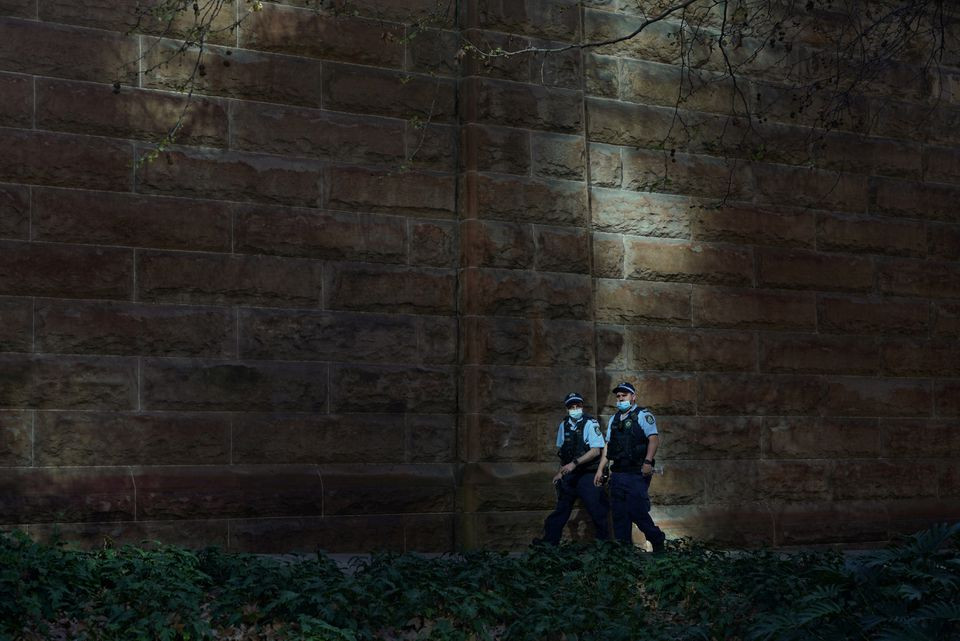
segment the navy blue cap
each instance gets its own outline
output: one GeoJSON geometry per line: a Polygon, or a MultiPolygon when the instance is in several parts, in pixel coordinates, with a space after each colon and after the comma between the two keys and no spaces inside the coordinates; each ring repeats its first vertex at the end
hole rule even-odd
{"type": "Polygon", "coordinates": [[[578,393],[572,392],[567,394],[564,400],[565,407],[569,405],[574,402],[578,402],[582,404],[584,403],[584,398],[578,393]]]}
{"type": "Polygon", "coordinates": [[[620,382],[612,391],[612,393],[623,392],[632,394],[636,394],[636,390],[632,384],[628,382],[620,382]]]}

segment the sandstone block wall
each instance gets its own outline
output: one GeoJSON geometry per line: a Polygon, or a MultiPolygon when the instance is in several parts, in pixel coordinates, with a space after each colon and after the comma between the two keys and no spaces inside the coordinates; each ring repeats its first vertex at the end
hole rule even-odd
{"type": "MultiPolygon", "coordinates": [[[[700,87],[677,103],[684,77],[671,22],[659,23],[635,40],[607,47],[485,60],[456,54],[465,41],[488,47],[558,46],[628,33],[640,20],[636,2],[558,0],[364,1],[317,13],[310,2],[274,2],[213,36],[181,134],[154,162],[136,166],[175,121],[186,100],[177,91],[197,61],[174,40],[157,23],[136,19],[135,1],[0,0],[0,524],[85,541],[154,539],[254,551],[399,549],[441,551],[467,546],[517,547],[535,536],[552,501],[553,437],[561,397],[573,389],[588,395],[591,410],[609,416],[611,383],[631,379],[660,420],[665,474],[654,481],[655,516],[668,532],[737,544],[797,544],[877,540],[960,514],[960,169],[958,66],[925,71],[908,57],[856,95],[864,116],[811,143],[809,121],[789,110],[790,87],[773,60],[758,60],[743,81],[767,121],[747,138],[723,136],[732,92],[714,55],[698,59],[700,87]]],[[[795,45],[797,59],[823,45],[812,28],[795,45]]],[[[237,2],[216,23],[227,27],[248,9],[237,2]]],[[[570,535],[584,536],[590,528],[578,516],[570,535]]]]}

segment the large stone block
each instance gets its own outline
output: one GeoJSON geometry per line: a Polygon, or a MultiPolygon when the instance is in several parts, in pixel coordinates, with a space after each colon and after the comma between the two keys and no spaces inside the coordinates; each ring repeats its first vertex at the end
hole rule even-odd
{"type": "Polygon", "coordinates": [[[625,149],[623,158],[624,184],[630,189],[655,192],[698,196],[707,198],[738,199],[746,197],[750,192],[752,166],[733,158],[722,159],[711,156],[645,149],[625,149]]]}
{"type": "Polygon", "coordinates": [[[696,240],[793,247],[813,247],[816,240],[815,215],[811,212],[800,210],[781,210],[737,203],[718,207],[702,207],[690,213],[692,237],[696,240]]]}
{"type": "Polygon", "coordinates": [[[435,218],[449,218],[455,215],[455,179],[448,175],[407,172],[396,172],[342,167],[333,167],[326,170],[324,205],[332,209],[342,209],[366,212],[380,212],[409,214],[435,218]]]}
{"type": "Polygon", "coordinates": [[[144,359],[140,376],[142,408],[151,410],[212,411],[285,411],[324,412],[328,401],[328,368],[327,364],[305,363],[245,362],[171,358],[167,359],[144,359]]]}
{"type": "MultiPolygon", "coordinates": [[[[679,61],[682,51],[680,39],[675,36],[676,27],[664,21],[655,21],[635,37],[622,39],[635,31],[642,22],[641,18],[589,8],[584,10],[584,36],[587,41],[621,40],[612,44],[598,47],[594,50],[600,54],[670,63],[679,61]]],[[[685,60],[690,66],[696,68],[703,59],[702,55],[695,60],[691,59],[685,60]]]]}
{"type": "Polygon", "coordinates": [[[649,494],[651,502],[658,506],[665,506],[695,504],[702,502],[706,493],[706,476],[705,472],[700,464],[681,461],[675,462],[671,461],[663,465],[663,476],[654,476],[649,487],[649,494]]]}
{"type": "Polygon", "coordinates": [[[365,466],[362,470],[355,465],[345,464],[341,465],[325,465],[321,469],[323,484],[323,509],[325,515],[431,513],[453,512],[454,507],[455,488],[453,469],[448,465],[365,466]]]}
{"type": "MultiPolygon", "coordinates": [[[[463,387],[463,411],[507,417],[513,414],[524,415],[548,414],[555,417],[563,394],[567,391],[576,390],[589,395],[595,384],[593,369],[568,367],[558,368],[483,366],[465,368],[463,387]],[[562,390],[559,397],[545,392],[545,390],[562,390]]],[[[549,439],[549,434],[545,427],[536,438],[549,439]]]]}
{"type": "Polygon", "coordinates": [[[945,301],[939,301],[934,304],[934,309],[933,334],[939,336],[960,336],[960,303],[956,303],[945,301]]]}
{"type": "Polygon", "coordinates": [[[15,410],[11,411],[0,411],[0,468],[9,467],[26,467],[31,465],[33,461],[33,412],[15,410]]]}
{"type": "Polygon", "coordinates": [[[417,31],[415,36],[406,40],[406,68],[414,72],[444,76],[456,76],[460,65],[460,61],[457,56],[460,43],[460,32],[446,31],[422,28],[417,31]]]}
{"type": "Polygon", "coordinates": [[[0,190],[0,238],[28,240],[30,231],[30,190],[26,187],[7,185],[1,185],[0,190]]]}
{"type": "Polygon", "coordinates": [[[255,102],[238,101],[232,104],[230,113],[231,147],[236,149],[286,155],[312,157],[347,162],[393,163],[402,161],[405,157],[404,136],[404,123],[394,119],[332,113],[316,109],[255,102]]]}
{"type": "Polygon", "coordinates": [[[559,418],[556,414],[518,414],[498,412],[492,407],[490,413],[467,415],[461,428],[463,432],[464,458],[470,462],[533,462],[543,460],[556,461],[556,434],[559,418]]]}
{"type": "Polygon", "coordinates": [[[128,470],[123,468],[98,467],[94,468],[53,469],[47,468],[0,468],[0,523],[9,524],[130,521],[135,517],[135,490],[133,480],[128,470]]]}
{"type": "Polygon", "coordinates": [[[33,352],[33,315],[34,301],[29,298],[0,298],[0,352],[33,352]]]}
{"type": "Polygon", "coordinates": [[[567,181],[526,180],[515,178],[474,175],[467,178],[466,193],[466,214],[470,217],[499,220],[561,225],[585,225],[588,215],[585,189],[582,183],[567,181]]]}
{"type": "Polygon", "coordinates": [[[824,543],[848,543],[889,540],[889,518],[885,501],[832,501],[788,503],[778,506],[774,515],[776,520],[776,543],[782,545],[806,545],[824,543]]]}
{"type": "Polygon", "coordinates": [[[814,289],[822,291],[872,291],[875,283],[875,263],[869,258],[795,250],[778,249],[760,251],[757,256],[757,265],[758,285],[766,287],[796,289],[814,289]]]}
{"type": "Polygon", "coordinates": [[[926,145],[923,150],[923,178],[928,181],[946,183],[960,183],[960,155],[954,147],[941,147],[926,145]]]}
{"type": "Polygon", "coordinates": [[[884,419],[880,421],[879,431],[882,451],[896,453],[896,458],[941,459],[956,460],[960,455],[960,422],[955,419],[884,419]]]}
{"type": "Polygon", "coordinates": [[[584,63],[585,86],[587,95],[608,98],[618,98],[620,90],[619,80],[620,72],[620,58],[601,55],[590,52],[585,52],[584,63]]]}
{"type": "Polygon", "coordinates": [[[233,417],[232,438],[232,462],[238,464],[310,464],[333,463],[401,463],[404,459],[404,420],[401,416],[376,414],[266,414],[244,413],[233,417]]]}
{"type": "Polygon", "coordinates": [[[259,155],[243,152],[218,152],[195,150],[167,151],[157,160],[140,165],[137,172],[137,189],[142,192],[168,195],[312,207],[320,206],[322,175],[322,166],[319,162],[302,159],[295,160],[277,156],[259,155]]]}
{"type": "Polygon", "coordinates": [[[917,499],[936,496],[938,483],[937,466],[931,463],[913,462],[908,469],[896,462],[888,461],[847,461],[834,467],[830,480],[833,487],[835,499],[844,500],[852,499],[857,500],[869,499],[886,500],[893,498],[904,498],[917,499]]]}
{"type": "Polygon", "coordinates": [[[272,517],[321,515],[323,511],[323,486],[319,469],[314,466],[188,466],[150,467],[132,470],[136,486],[137,518],[147,520],[171,520],[205,518],[272,517]]]}
{"type": "Polygon", "coordinates": [[[451,79],[336,63],[323,63],[323,108],[330,110],[361,114],[373,114],[405,119],[414,118],[431,122],[451,122],[456,115],[455,84],[451,79]]]}
{"type": "Polygon", "coordinates": [[[477,78],[466,80],[463,94],[465,117],[469,122],[574,134],[581,130],[583,120],[580,91],[477,78]]]}
{"type": "Polygon", "coordinates": [[[831,474],[835,464],[830,461],[765,460],[758,463],[758,472],[759,492],[765,499],[791,502],[818,501],[829,501],[832,496],[831,474]]]}
{"type": "Polygon", "coordinates": [[[406,460],[411,463],[452,463],[456,461],[457,451],[457,416],[452,414],[432,415],[406,414],[405,442],[406,460]]]}
{"type": "Polygon", "coordinates": [[[702,415],[816,415],[821,409],[827,386],[820,377],[812,376],[752,375],[738,374],[704,374],[700,376],[699,395],[699,410],[702,415]]]}
{"type": "Polygon", "coordinates": [[[621,187],[623,174],[621,152],[620,147],[596,143],[590,143],[589,149],[590,186],[613,188],[621,187]]]}
{"type": "Polygon", "coordinates": [[[639,60],[622,59],[620,74],[621,98],[635,103],[718,113],[725,115],[733,109],[742,110],[736,86],[729,75],[686,67],[639,60]]]}
{"type": "Polygon", "coordinates": [[[630,365],[641,370],[707,371],[752,371],[756,368],[757,356],[757,342],[754,332],[721,331],[713,330],[681,330],[638,327],[628,327],[626,333],[630,349],[630,365]]]}
{"type": "Polygon", "coordinates": [[[131,171],[133,160],[133,147],[130,143],[105,139],[66,134],[8,129],[0,129],[0,146],[6,151],[0,158],[0,181],[115,191],[128,191],[132,188],[131,171]]]}
{"type": "Polygon", "coordinates": [[[90,550],[102,549],[106,546],[129,545],[147,549],[155,547],[157,541],[169,545],[177,545],[185,548],[198,549],[205,546],[213,546],[228,549],[228,520],[202,520],[192,521],[116,521],[81,523],[30,524],[22,527],[33,539],[51,544],[57,541],[69,542],[69,547],[90,550]]]}
{"type": "Polygon", "coordinates": [[[0,3],[0,14],[7,16],[27,18],[35,18],[37,9],[36,6],[36,0],[2,0],[0,3]]]}
{"type": "Polygon", "coordinates": [[[545,510],[532,511],[485,512],[465,515],[459,540],[462,545],[493,550],[515,550],[528,545],[532,539],[542,536],[544,518],[550,513],[545,510]]]}
{"type": "Polygon", "coordinates": [[[462,161],[466,170],[473,170],[525,175],[530,173],[531,160],[530,149],[530,135],[529,131],[466,123],[463,127],[463,140],[462,161]]]}
{"type": "Polygon", "coordinates": [[[532,145],[533,173],[538,176],[546,178],[556,178],[570,180],[584,180],[585,174],[585,158],[584,141],[582,136],[575,136],[543,134],[534,133],[532,137],[532,145]]]}
{"type": "Polygon", "coordinates": [[[899,339],[889,338],[880,343],[880,356],[883,374],[893,376],[960,376],[960,346],[953,340],[899,339]]]}
{"type": "Polygon", "coordinates": [[[324,297],[324,308],[332,310],[348,310],[370,312],[428,314],[450,315],[455,309],[456,278],[452,271],[432,268],[416,268],[385,266],[357,263],[341,263],[327,266],[325,270],[324,297]]]}
{"type": "Polygon", "coordinates": [[[543,271],[586,273],[590,272],[589,238],[586,230],[582,228],[571,228],[536,226],[535,231],[536,250],[534,254],[536,269],[543,271]]]}
{"type": "Polygon", "coordinates": [[[0,357],[0,407],[29,408],[104,410],[137,409],[137,365],[134,359],[107,357],[52,356],[38,356],[9,354],[0,357]]]}
{"type": "Polygon", "coordinates": [[[343,61],[382,67],[402,68],[404,57],[404,29],[402,25],[357,17],[347,14],[339,15],[266,3],[262,10],[247,16],[240,31],[239,45],[244,48],[298,56],[343,61]]]}
{"type": "Polygon", "coordinates": [[[33,84],[29,76],[0,73],[0,126],[11,127],[30,128],[33,123],[34,101],[33,84]]]}
{"type": "Polygon", "coordinates": [[[826,391],[818,413],[828,416],[931,416],[933,404],[932,386],[930,381],[919,379],[893,379],[842,377],[830,377],[825,380],[826,391]]]}
{"type": "Polygon", "coordinates": [[[369,516],[338,516],[290,517],[255,519],[230,519],[230,540],[229,547],[230,551],[260,554],[287,554],[294,553],[313,554],[319,551],[333,554],[364,553],[370,550],[400,552],[404,551],[404,517],[397,515],[373,515],[369,516]]]}
{"type": "Polygon", "coordinates": [[[330,395],[331,411],[342,412],[356,412],[369,411],[370,398],[375,398],[377,409],[387,412],[452,413],[456,410],[456,384],[453,380],[453,367],[399,365],[391,366],[341,364],[330,366],[330,395]]]}
{"type": "Polygon", "coordinates": [[[130,299],[133,288],[133,252],[127,249],[0,241],[0,293],[13,295],[54,296],[86,298],[130,299]]]}
{"type": "Polygon", "coordinates": [[[568,320],[533,320],[514,318],[473,317],[465,319],[464,332],[464,358],[466,363],[481,364],[542,366],[556,366],[563,365],[580,366],[593,364],[594,338],[593,325],[588,321],[568,320]]]}
{"type": "Polygon", "coordinates": [[[789,202],[794,205],[859,213],[865,212],[868,204],[868,178],[862,175],[783,165],[765,164],[754,163],[751,168],[757,200],[761,202],[774,203],[789,202]]]}
{"type": "Polygon", "coordinates": [[[41,299],[36,302],[35,331],[36,350],[41,353],[92,354],[231,357],[236,355],[236,318],[232,311],[224,308],[152,305],[101,301],[62,301],[41,299]]]}
{"type": "Polygon", "coordinates": [[[178,144],[227,147],[229,126],[226,102],[197,96],[188,102],[185,97],[161,92],[125,87],[118,92],[108,84],[97,84],[49,79],[38,79],[36,91],[37,109],[37,126],[44,129],[113,137],[158,141],[164,139],[177,124],[176,140],[178,144]]]}
{"type": "Polygon", "coordinates": [[[234,247],[237,252],[252,254],[268,254],[309,258],[392,263],[406,263],[408,238],[406,221],[398,217],[369,214],[358,214],[302,208],[280,208],[257,205],[237,206],[234,227],[234,247]]]}
{"type": "Polygon", "coordinates": [[[949,222],[960,222],[960,213],[953,204],[960,199],[960,186],[955,185],[901,180],[890,178],[871,178],[871,210],[878,213],[907,218],[916,218],[949,222]]]}
{"type": "Polygon", "coordinates": [[[137,72],[138,44],[136,37],[97,29],[89,29],[0,16],[0,69],[36,75],[111,83],[118,81],[125,83],[135,81],[137,72]]]}
{"type": "Polygon", "coordinates": [[[596,231],[593,235],[593,275],[599,278],[622,279],[624,275],[624,249],[623,236],[619,234],[609,234],[596,231]]]}
{"type": "Polygon", "coordinates": [[[509,33],[515,33],[546,37],[569,42],[576,41],[579,35],[580,21],[577,3],[572,0],[480,0],[467,5],[465,14],[462,18],[465,27],[479,27],[509,33]]]}
{"type": "Polygon", "coordinates": [[[528,224],[478,220],[468,220],[463,223],[461,242],[463,264],[468,267],[498,267],[514,269],[530,269],[536,258],[532,225],[528,224]]]}
{"type": "Polygon", "coordinates": [[[802,334],[769,334],[761,336],[759,363],[759,370],[769,372],[798,373],[869,374],[879,374],[881,367],[881,352],[876,339],[872,338],[802,334]]]}
{"type": "Polygon", "coordinates": [[[38,412],[34,437],[34,453],[36,465],[45,467],[82,466],[159,465],[224,465],[230,462],[231,441],[229,416],[209,413],[189,414],[58,412],[38,412]]]}
{"type": "Polygon", "coordinates": [[[771,546],[774,541],[774,520],[767,502],[756,502],[743,500],[732,503],[701,503],[694,505],[680,505],[660,507],[654,506],[652,515],[656,523],[672,537],[686,536],[716,544],[739,548],[746,546],[771,546]]]}
{"type": "Polygon", "coordinates": [[[850,297],[825,295],[819,297],[817,305],[818,328],[822,331],[835,333],[876,334],[909,334],[926,333],[930,323],[930,304],[924,301],[884,298],[860,297],[850,297]]]}
{"type": "Polygon", "coordinates": [[[705,327],[722,327],[744,329],[748,328],[778,330],[813,330],[816,325],[816,299],[813,293],[742,289],[725,289],[702,287],[694,287],[691,301],[694,325],[705,327]]]}
{"type": "Polygon", "coordinates": [[[705,476],[706,494],[703,503],[724,503],[732,505],[739,505],[764,499],[759,477],[759,462],[755,460],[712,460],[700,462],[701,473],[705,476]]]}
{"type": "Polygon", "coordinates": [[[840,459],[877,458],[881,452],[881,432],[876,418],[823,418],[801,417],[766,417],[764,421],[763,452],[765,458],[778,459],[840,459]]]}
{"type": "Polygon", "coordinates": [[[203,50],[203,75],[193,73],[198,63],[198,50],[194,47],[182,50],[182,42],[168,39],[156,39],[143,37],[143,46],[145,54],[143,63],[145,71],[142,80],[143,87],[181,91],[192,82],[195,91],[201,94],[285,104],[320,107],[323,93],[322,71],[327,71],[320,61],[240,49],[206,45],[203,50]]]}
{"type": "Polygon", "coordinates": [[[592,291],[589,279],[586,275],[491,269],[469,269],[464,272],[462,282],[463,312],[468,315],[514,316],[530,318],[567,319],[581,320],[590,318],[592,311],[590,305],[592,291]]]}
{"type": "Polygon", "coordinates": [[[905,221],[887,218],[846,216],[838,214],[823,213],[817,216],[817,245],[820,250],[865,253],[875,253],[893,255],[924,256],[927,244],[927,234],[924,224],[916,221],[905,221]]]}
{"type": "Polygon", "coordinates": [[[678,238],[690,238],[691,203],[687,198],[662,194],[644,194],[618,190],[592,188],[591,193],[591,204],[594,228],[598,231],[643,236],[678,238]]]}
{"type": "Polygon", "coordinates": [[[222,304],[247,304],[269,306],[317,307],[320,303],[322,267],[320,262],[303,259],[204,253],[171,253],[146,251],[138,255],[137,268],[137,296],[143,301],[197,304],[207,303],[222,304]]]}
{"type": "Polygon", "coordinates": [[[33,240],[104,245],[116,245],[167,249],[229,251],[231,247],[231,222],[232,208],[229,204],[213,201],[196,201],[162,197],[62,189],[34,188],[32,198],[32,228],[33,240]]]}
{"type": "Polygon", "coordinates": [[[949,225],[927,224],[927,253],[929,257],[938,259],[955,261],[960,259],[960,225],[949,225]]]}
{"type": "Polygon", "coordinates": [[[690,303],[690,285],[651,283],[605,279],[599,279],[596,285],[596,298],[595,305],[597,320],[614,323],[632,323],[689,326],[691,310],[690,303]]]}
{"type": "Polygon", "coordinates": [[[936,298],[960,298],[960,266],[955,262],[938,262],[907,259],[888,259],[878,266],[878,282],[880,292],[887,294],[936,298]]]}
{"type": "Polygon", "coordinates": [[[662,417],[658,422],[661,444],[657,454],[658,463],[663,462],[667,468],[674,468],[673,461],[713,459],[759,459],[761,454],[761,442],[763,421],[761,417],[673,417],[662,417]]]}
{"type": "Polygon", "coordinates": [[[456,223],[443,221],[410,222],[410,233],[409,256],[411,264],[439,267],[452,268],[457,267],[459,263],[459,231],[456,223]]]}
{"type": "Polygon", "coordinates": [[[452,364],[456,362],[459,347],[458,322],[457,318],[442,316],[424,316],[418,319],[417,331],[419,344],[418,351],[422,362],[426,364],[452,364]]]}
{"type": "Polygon", "coordinates": [[[934,399],[936,416],[941,417],[955,417],[960,416],[960,380],[954,379],[952,380],[942,380],[934,382],[934,399]]]}
{"type": "Polygon", "coordinates": [[[556,501],[555,489],[550,480],[557,468],[556,464],[482,463],[473,463],[465,467],[461,481],[464,496],[463,509],[467,512],[508,511],[546,509],[552,508],[556,501]]]}
{"type": "Polygon", "coordinates": [[[626,250],[626,277],[634,279],[736,285],[749,285],[753,283],[754,261],[751,249],[720,245],[709,245],[698,243],[661,241],[630,237],[624,239],[626,250]]]}
{"type": "Polygon", "coordinates": [[[530,38],[514,34],[476,29],[468,29],[461,32],[461,38],[472,45],[472,49],[463,55],[462,78],[481,77],[527,83],[537,80],[531,73],[534,55],[529,49],[534,46],[530,38]],[[496,51],[511,52],[526,52],[512,55],[497,55],[496,51]]]}
{"type": "Polygon", "coordinates": [[[592,142],[646,148],[672,148],[678,141],[678,134],[683,135],[674,125],[673,110],[626,102],[599,98],[587,98],[586,107],[588,116],[587,127],[588,138],[592,142]]]}
{"type": "Polygon", "coordinates": [[[452,125],[431,124],[414,118],[406,120],[404,137],[406,146],[406,153],[403,160],[405,164],[417,169],[431,170],[445,172],[455,172],[462,157],[456,141],[460,128],[452,125]]]}
{"type": "Polygon", "coordinates": [[[418,361],[418,322],[415,316],[356,314],[333,312],[311,312],[299,310],[244,309],[239,312],[239,348],[241,358],[272,360],[341,361],[361,361],[410,363],[418,361]]]}
{"type": "Polygon", "coordinates": [[[636,374],[632,371],[619,371],[605,370],[596,374],[597,386],[600,395],[598,399],[606,401],[600,408],[605,417],[613,414],[617,411],[613,405],[615,401],[612,394],[607,394],[603,391],[611,389],[620,381],[631,381],[637,390],[638,404],[647,408],[656,414],[681,415],[681,416],[697,414],[697,381],[695,375],[651,373],[636,374]]]}

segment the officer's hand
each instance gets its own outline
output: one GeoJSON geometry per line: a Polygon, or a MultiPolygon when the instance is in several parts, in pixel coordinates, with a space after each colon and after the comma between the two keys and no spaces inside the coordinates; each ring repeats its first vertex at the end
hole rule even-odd
{"type": "Polygon", "coordinates": [[[653,473],[653,468],[649,463],[644,463],[641,468],[641,472],[643,476],[651,476],[653,473]]]}
{"type": "Polygon", "coordinates": [[[602,468],[596,472],[594,479],[594,484],[596,487],[600,487],[603,483],[602,482],[602,468]]]}
{"type": "Polygon", "coordinates": [[[576,465],[572,462],[565,465],[561,468],[560,473],[563,475],[571,473],[576,470],[576,465]]]}
{"type": "Polygon", "coordinates": [[[553,477],[552,482],[555,484],[560,481],[563,475],[562,471],[558,471],[556,475],[553,477]]]}

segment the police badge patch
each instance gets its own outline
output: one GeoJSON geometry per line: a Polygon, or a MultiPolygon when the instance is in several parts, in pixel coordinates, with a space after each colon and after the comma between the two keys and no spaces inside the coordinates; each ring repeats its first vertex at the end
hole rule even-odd
{"type": "Polygon", "coordinates": [[[647,414],[646,417],[646,422],[650,424],[654,424],[655,422],[655,420],[653,416],[649,414],[647,414]]]}
{"type": "Polygon", "coordinates": [[[624,421],[624,425],[627,429],[628,428],[632,427],[632,422],[631,420],[628,420],[624,421]]]}

